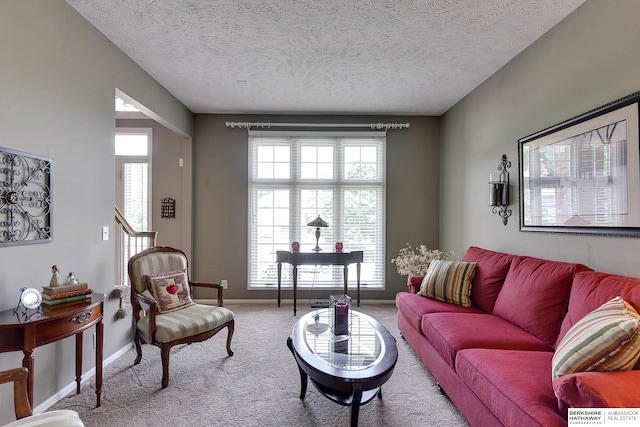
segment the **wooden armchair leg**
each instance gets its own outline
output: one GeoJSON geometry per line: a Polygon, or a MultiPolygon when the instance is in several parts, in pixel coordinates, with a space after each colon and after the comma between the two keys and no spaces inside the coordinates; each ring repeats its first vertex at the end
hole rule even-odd
{"type": "Polygon", "coordinates": [[[169,381],[169,360],[170,346],[163,344],[161,348],[161,356],[163,373],[162,380],[162,389],[167,388],[169,381]]]}
{"type": "Polygon", "coordinates": [[[234,331],[234,327],[235,321],[231,320],[228,325],[227,328],[228,328],[228,332],[226,348],[229,356],[233,356],[234,353],[231,349],[231,342],[234,331]]]}
{"type": "Polygon", "coordinates": [[[134,338],[134,342],[136,349],[137,353],[137,357],[134,361],[134,365],[140,364],[142,357],[141,341],[140,338],[137,332],[136,333],[134,338]]]}

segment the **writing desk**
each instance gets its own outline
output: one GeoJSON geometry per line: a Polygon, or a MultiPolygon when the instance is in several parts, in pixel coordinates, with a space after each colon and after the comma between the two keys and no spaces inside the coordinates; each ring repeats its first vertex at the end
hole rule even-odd
{"type": "Polygon", "coordinates": [[[90,300],[62,304],[52,307],[41,307],[40,311],[30,310],[26,311],[22,306],[16,313],[11,309],[0,312],[0,353],[21,350],[24,354],[22,366],[28,369],[27,392],[30,404],[33,408],[34,376],[34,363],[33,350],[37,347],[75,335],[76,339],[76,375],[77,393],[80,393],[80,386],[82,374],[82,361],[83,331],[95,325],[96,329],[96,382],[96,390],[97,408],[101,405],[103,345],[103,306],[105,294],[93,293],[90,300]]]}
{"type": "Polygon", "coordinates": [[[356,275],[357,273],[357,306],[360,306],[360,282],[361,264],[363,261],[363,251],[341,252],[302,252],[276,251],[276,256],[278,280],[278,293],[277,297],[278,307],[280,307],[281,297],[281,277],[282,263],[287,263],[293,265],[293,289],[294,315],[296,315],[297,307],[297,289],[298,265],[342,265],[344,269],[344,294],[347,294],[348,286],[348,264],[357,263],[356,275]]]}

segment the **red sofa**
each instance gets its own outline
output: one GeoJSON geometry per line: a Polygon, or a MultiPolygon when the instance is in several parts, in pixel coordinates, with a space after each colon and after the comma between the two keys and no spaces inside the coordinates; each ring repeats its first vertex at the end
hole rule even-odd
{"type": "Polygon", "coordinates": [[[552,359],[556,346],[572,325],[593,310],[616,296],[620,296],[636,308],[640,308],[640,279],[596,272],[583,265],[501,253],[471,246],[462,260],[476,262],[477,266],[471,289],[471,308],[416,295],[423,277],[410,277],[408,281],[410,292],[400,292],[396,298],[398,329],[446,393],[472,426],[566,426],[568,407],[640,407],[640,363],[630,372],[583,372],[565,375],[552,382],[552,359]]]}

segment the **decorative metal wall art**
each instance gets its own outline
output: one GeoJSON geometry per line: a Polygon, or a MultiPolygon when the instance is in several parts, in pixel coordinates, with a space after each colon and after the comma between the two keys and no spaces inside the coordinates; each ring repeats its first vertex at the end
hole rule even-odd
{"type": "Polygon", "coordinates": [[[37,243],[43,243],[52,241],[51,215],[52,201],[51,180],[52,166],[53,162],[51,158],[0,147],[0,246],[19,245],[37,243]]]}

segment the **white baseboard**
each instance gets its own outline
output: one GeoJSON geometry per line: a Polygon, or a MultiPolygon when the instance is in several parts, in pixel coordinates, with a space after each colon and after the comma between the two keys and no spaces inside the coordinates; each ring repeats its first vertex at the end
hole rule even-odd
{"type": "MultiPolygon", "coordinates": [[[[33,409],[33,414],[37,414],[45,411],[67,395],[76,389],[76,383],[75,380],[39,405],[33,409]]],[[[131,342],[113,354],[103,361],[103,369],[121,356],[133,347],[133,342],[131,342]]],[[[81,385],[95,376],[95,367],[82,374],[81,385]]]]}

